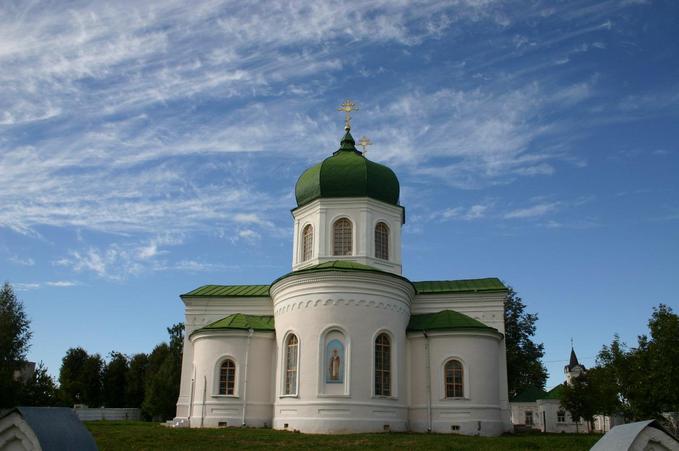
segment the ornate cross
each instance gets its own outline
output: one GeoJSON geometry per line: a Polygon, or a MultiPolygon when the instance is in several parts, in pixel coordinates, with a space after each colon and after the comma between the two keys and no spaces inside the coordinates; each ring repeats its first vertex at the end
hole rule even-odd
{"type": "Polygon", "coordinates": [[[358,143],[363,149],[363,155],[367,155],[366,147],[373,144],[372,141],[365,136],[364,136],[359,139],[358,143]]]}
{"type": "Polygon", "coordinates": [[[337,110],[345,113],[345,130],[350,130],[350,125],[351,117],[350,112],[359,110],[358,105],[349,99],[346,99],[342,105],[337,110]]]}

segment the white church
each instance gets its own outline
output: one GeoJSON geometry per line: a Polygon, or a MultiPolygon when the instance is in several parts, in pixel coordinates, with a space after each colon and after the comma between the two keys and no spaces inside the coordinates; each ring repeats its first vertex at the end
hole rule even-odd
{"type": "Polygon", "coordinates": [[[265,285],[206,285],[180,296],[185,305],[185,336],[180,391],[174,423],[194,427],[264,427],[309,433],[333,433],[409,431],[495,436],[512,429],[507,380],[503,304],[507,289],[498,278],[463,280],[411,281],[402,275],[401,232],[406,219],[404,207],[399,204],[399,180],[391,169],[368,159],[358,148],[350,132],[350,112],[354,106],[347,100],[340,110],[348,115],[340,148],[320,163],[304,171],[295,185],[296,207],[292,210],[293,226],[292,271],[265,285]]]}

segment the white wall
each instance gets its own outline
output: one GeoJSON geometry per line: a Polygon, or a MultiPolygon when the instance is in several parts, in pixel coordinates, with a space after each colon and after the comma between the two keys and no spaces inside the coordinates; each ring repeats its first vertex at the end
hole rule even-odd
{"type": "Polygon", "coordinates": [[[294,221],[293,250],[293,271],[331,260],[350,260],[369,265],[384,271],[401,274],[401,230],[403,218],[403,208],[367,198],[333,198],[317,200],[293,211],[294,221]],[[333,256],[333,223],[343,217],[349,219],[353,225],[353,256],[333,256]],[[389,242],[389,260],[375,259],[374,230],[378,222],[383,222],[388,225],[390,231],[389,242]],[[311,260],[303,261],[301,233],[307,224],[311,224],[314,229],[313,254],[311,260]]]}
{"type": "Polygon", "coordinates": [[[250,297],[246,298],[230,297],[211,297],[207,298],[199,297],[183,296],[182,300],[185,305],[185,330],[182,361],[180,391],[177,406],[176,420],[188,420],[192,381],[194,374],[194,346],[189,337],[193,332],[228,315],[238,313],[257,315],[273,315],[273,309],[271,297],[250,297]]]}
{"type": "Polygon", "coordinates": [[[103,420],[112,421],[139,421],[141,418],[141,409],[137,408],[74,408],[75,413],[81,421],[99,421],[103,420]]]}
{"type": "Polygon", "coordinates": [[[327,272],[290,276],[271,287],[276,325],[276,339],[281,350],[288,332],[295,333],[299,339],[299,389],[297,394],[288,397],[283,393],[284,351],[281,351],[276,363],[274,421],[274,428],[323,433],[383,431],[386,424],[392,430],[407,430],[406,336],[405,332],[409,318],[409,308],[414,291],[409,283],[389,275],[358,273],[327,272]],[[346,390],[342,393],[328,393],[324,388],[322,377],[326,364],[321,351],[324,335],[327,330],[341,330],[346,338],[346,361],[347,371],[346,390]],[[375,337],[384,330],[392,337],[392,392],[389,398],[374,396],[373,354],[375,337]]]}
{"type": "Polygon", "coordinates": [[[589,425],[582,420],[576,425],[569,412],[562,408],[559,400],[553,399],[541,399],[534,402],[511,402],[511,420],[514,425],[525,425],[525,412],[529,411],[533,412],[533,428],[543,432],[554,433],[577,433],[575,432],[585,433],[589,432],[589,425]],[[564,422],[558,422],[558,411],[564,411],[564,422]]]}
{"type": "MultiPolygon", "coordinates": [[[[452,310],[464,314],[481,322],[490,327],[494,328],[503,334],[505,330],[504,319],[504,306],[505,292],[498,292],[480,293],[466,292],[459,293],[417,294],[412,305],[412,314],[420,314],[433,313],[445,310],[452,310]]],[[[505,340],[501,339],[497,355],[497,369],[495,373],[498,386],[498,402],[501,407],[501,419],[504,431],[510,431],[512,427],[511,414],[508,396],[508,389],[505,340]]]]}
{"type": "Polygon", "coordinates": [[[247,331],[228,330],[199,332],[190,337],[194,348],[193,373],[193,393],[188,396],[193,399],[192,408],[187,414],[191,427],[216,427],[225,422],[227,426],[241,426],[244,406],[247,400],[245,424],[249,426],[261,427],[266,425],[271,426],[273,403],[272,381],[275,350],[275,341],[273,332],[255,332],[249,339],[247,331]],[[218,391],[219,365],[226,358],[232,359],[236,365],[236,377],[234,395],[220,395],[218,391]],[[246,374],[246,354],[249,340],[249,349],[246,374]]]}
{"type": "MultiPolygon", "coordinates": [[[[503,416],[503,406],[500,400],[501,385],[497,376],[500,364],[499,353],[501,349],[502,335],[491,332],[451,332],[429,332],[430,372],[429,382],[431,389],[431,428],[432,432],[447,433],[455,432],[472,435],[498,435],[507,430],[508,426],[503,416]],[[446,399],[444,381],[444,363],[452,358],[459,361],[463,364],[464,397],[460,398],[446,399]]],[[[410,396],[409,424],[411,430],[422,432],[429,430],[426,338],[423,333],[409,333],[408,338],[408,357],[410,396]]]]}

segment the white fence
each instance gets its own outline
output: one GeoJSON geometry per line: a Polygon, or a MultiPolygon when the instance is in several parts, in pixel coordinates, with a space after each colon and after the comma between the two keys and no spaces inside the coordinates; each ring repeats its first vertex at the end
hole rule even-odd
{"type": "Polygon", "coordinates": [[[101,420],[118,421],[130,420],[131,421],[139,421],[141,418],[141,410],[138,408],[74,408],[74,411],[81,421],[97,421],[101,420]]]}

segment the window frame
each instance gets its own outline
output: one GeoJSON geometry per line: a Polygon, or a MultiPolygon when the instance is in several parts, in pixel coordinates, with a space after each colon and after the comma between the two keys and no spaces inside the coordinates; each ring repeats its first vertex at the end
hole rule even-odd
{"type": "Polygon", "coordinates": [[[282,370],[281,393],[280,397],[298,397],[299,393],[299,377],[301,341],[298,334],[291,331],[286,334],[283,341],[282,364],[282,370]],[[289,363],[290,357],[288,350],[289,346],[289,341],[294,337],[296,340],[296,350],[294,370],[294,385],[291,392],[288,392],[288,378],[292,368],[289,363]]]}
{"type": "Polygon", "coordinates": [[[379,220],[375,225],[373,229],[373,236],[374,258],[386,261],[390,261],[390,255],[391,229],[387,223],[383,220],[379,220]],[[384,235],[382,236],[385,242],[380,246],[384,253],[383,255],[378,255],[378,229],[381,225],[384,229],[384,235]]]}
{"type": "Polygon", "coordinates": [[[566,412],[562,410],[558,410],[560,411],[557,411],[557,423],[565,423],[566,421],[566,412]]]}
{"type": "Polygon", "coordinates": [[[467,372],[465,366],[464,361],[458,357],[449,357],[443,362],[442,369],[442,375],[443,395],[442,399],[447,400],[451,400],[466,399],[467,387],[467,372]],[[448,366],[453,363],[457,363],[459,365],[460,377],[460,383],[456,385],[453,381],[453,386],[460,385],[460,395],[455,397],[455,391],[453,391],[453,396],[448,396],[448,366]]]}
{"type": "Polygon", "coordinates": [[[301,262],[306,262],[313,259],[314,251],[313,247],[314,243],[314,228],[312,224],[307,224],[302,228],[301,239],[301,262]],[[306,234],[307,230],[310,230],[309,239],[307,244],[307,236],[306,234]],[[306,254],[308,250],[308,255],[306,254]]]}
{"type": "Polygon", "coordinates": [[[530,410],[526,410],[524,413],[524,425],[529,426],[534,426],[535,424],[535,419],[533,413],[534,412],[530,410]],[[530,418],[530,421],[527,420],[530,418]]]}
{"type": "Polygon", "coordinates": [[[229,354],[230,355],[223,355],[218,358],[215,365],[212,396],[214,397],[229,398],[239,398],[239,370],[240,368],[237,360],[234,356],[229,354]],[[221,374],[222,366],[226,361],[230,361],[234,364],[233,375],[233,393],[231,394],[220,392],[221,386],[221,374]]]}
{"type": "MultiPolygon", "coordinates": [[[[354,255],[354,223],[348,216],[342,216],[335,219],[332,223],[331,227],[332,233],[331,237],[332,255],[342,257],[349,257],[354,255]],[[344,232],[343,241],[348,235],[349,245],[348,253],[338,253],[337,250],[338,246],[337,245],[337,225],[342,222],[346,222],[349,226],[348,234],[344,232]]],[[[339,244],[345,244],[344,242],[339,244]]]]}
{"type": "MultiPolygon", "coordinates": [[[[394,365],[394,343],[393,336],[386,331],[382,330],[375,335],[372,342],[373,348],[373,370],[372,374],[373,382],[373,396],[377,398],[395,398],[394,381],[394,373],[393,369],[394,365]],[[380,360],[378,357],[378,341],[381,337],[385,337],[388,341],[388,355],[388,368],[378,368],[378,363],[380,360]],[[385,378],[383,373],[387,373],[386,379],[388,380],[388,394],[383,389],[385,378]],[[381,389],[378,393],[378,372],[382,372],[381,383],[381,389]]],[[[384,347],[383,343],[380,347],[384,347]]]]}

